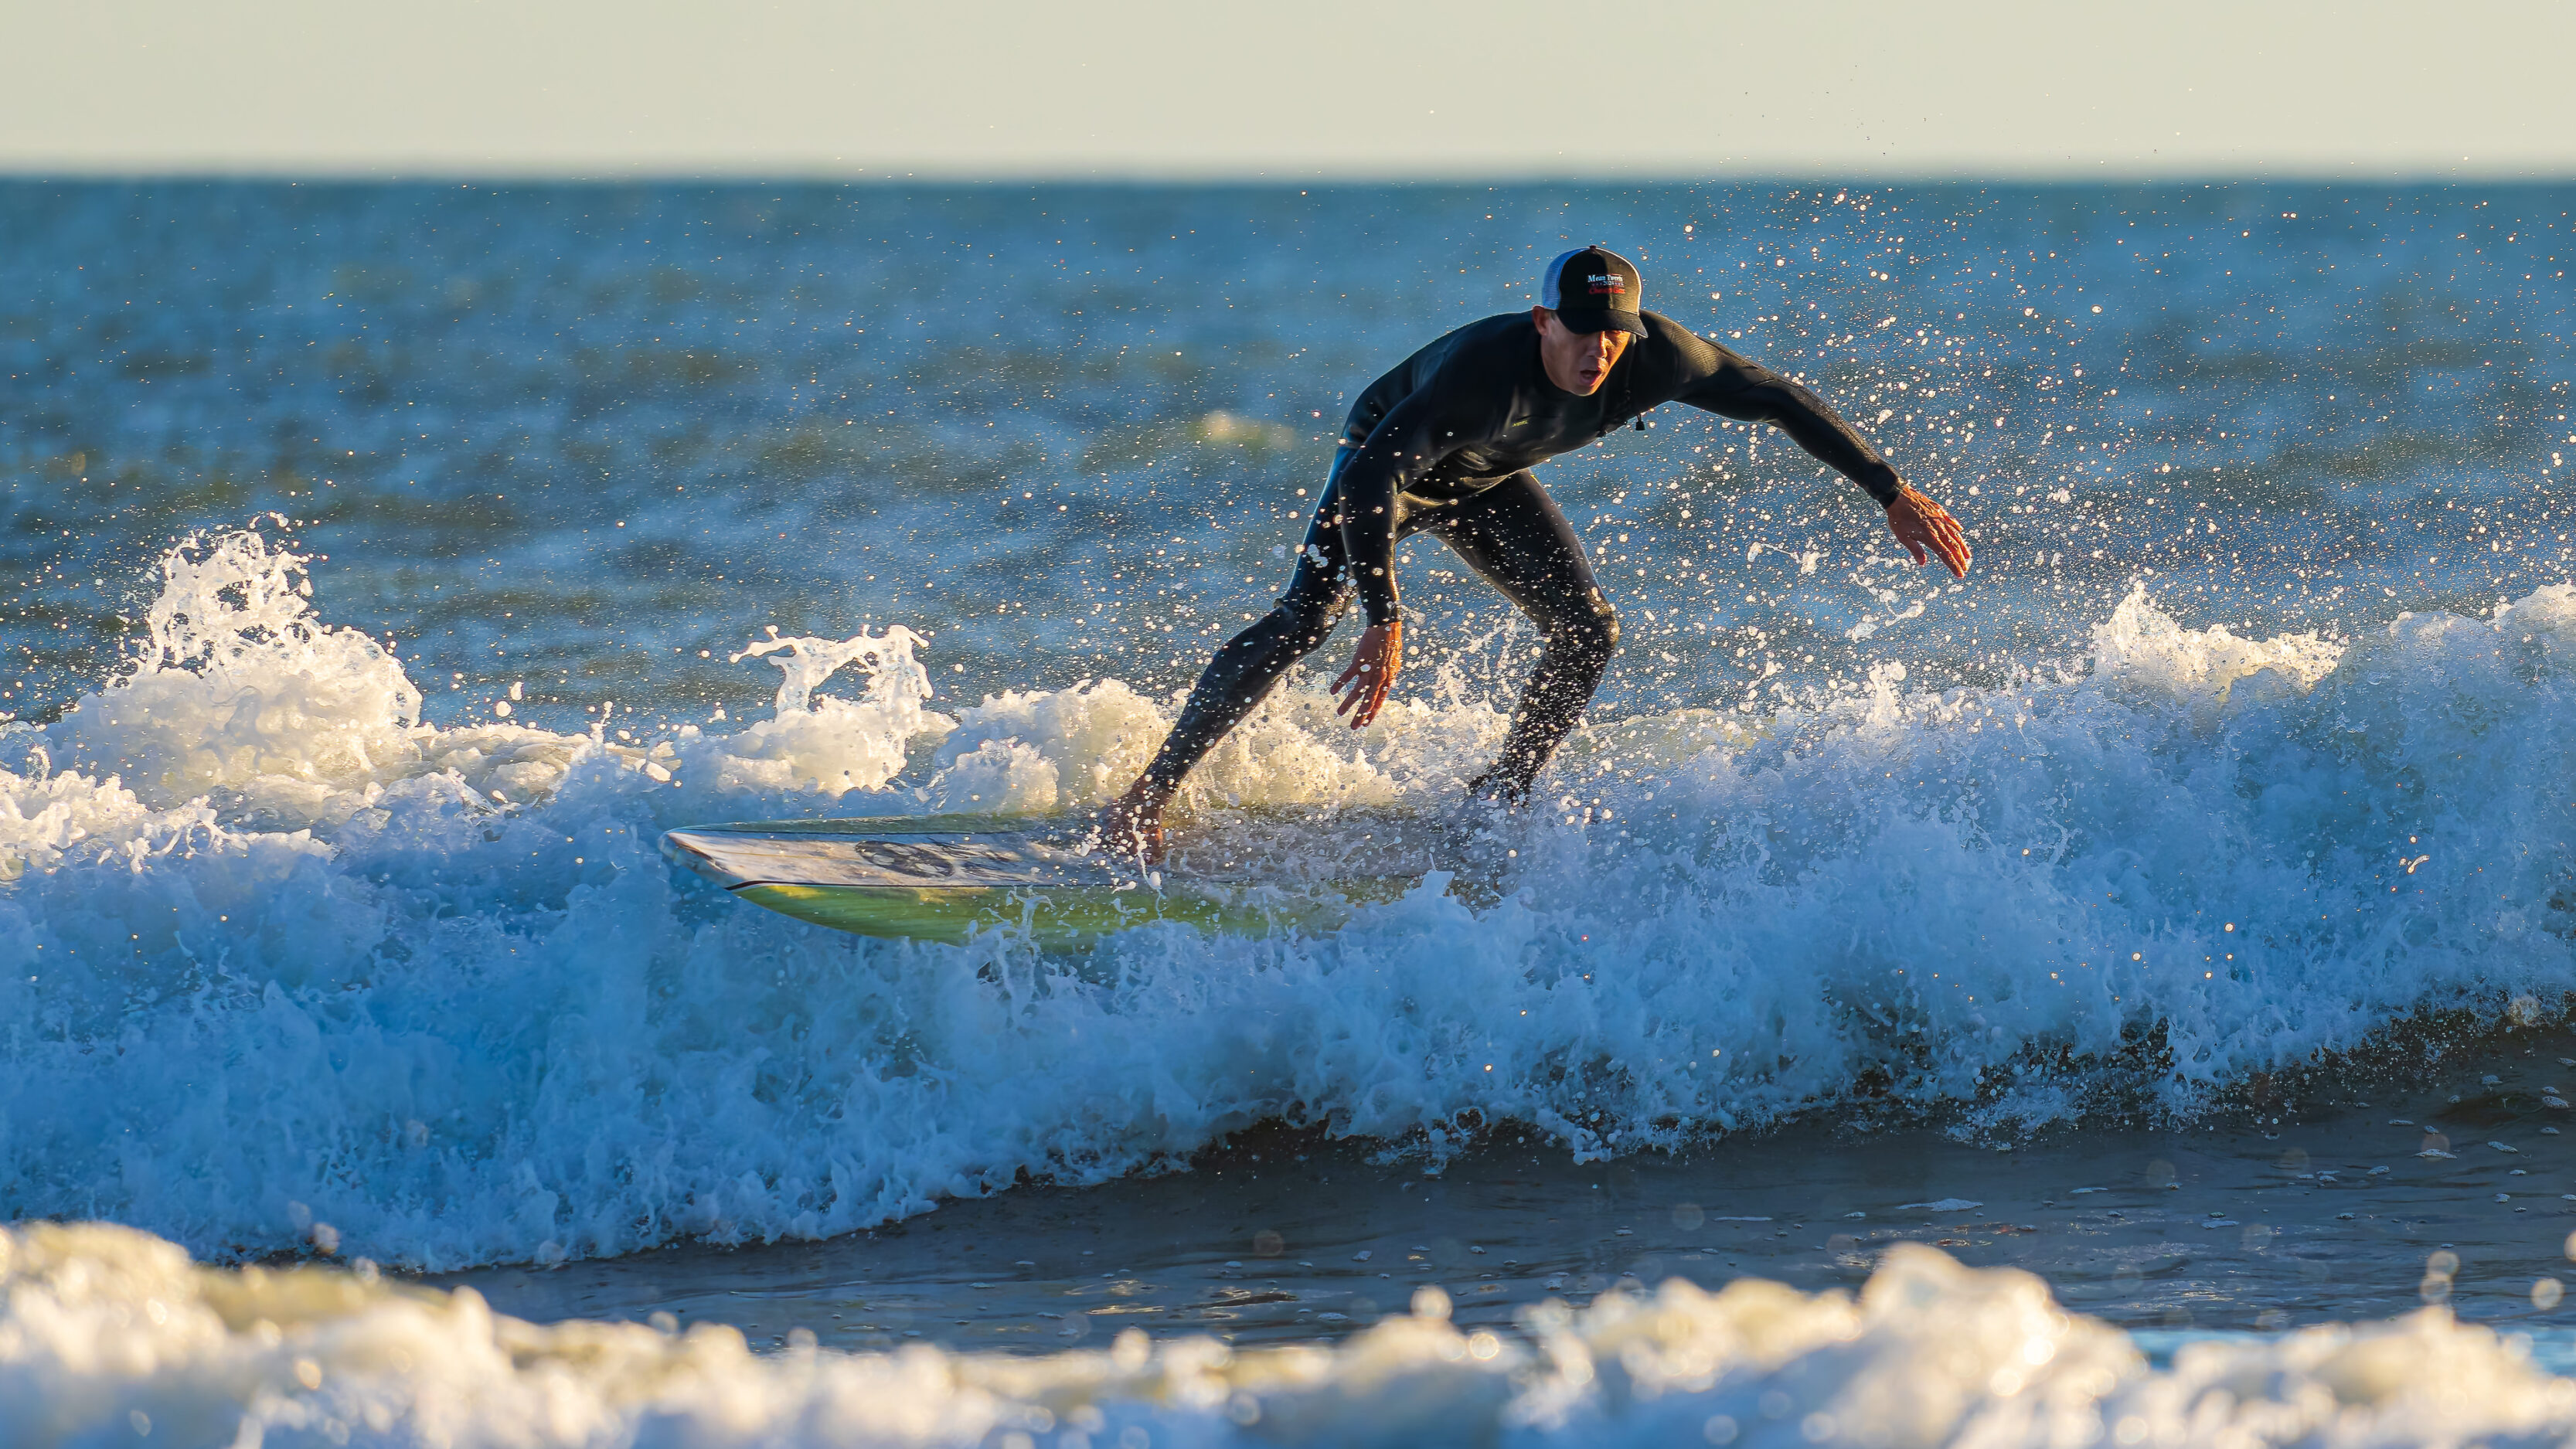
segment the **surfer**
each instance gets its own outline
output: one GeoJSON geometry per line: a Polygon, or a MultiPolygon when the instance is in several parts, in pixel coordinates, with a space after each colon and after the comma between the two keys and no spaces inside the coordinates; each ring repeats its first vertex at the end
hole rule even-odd
{"type": "Polygon", "coordinates": [[[1493,766],[1469,785],[1474,794],[1517,805],[1593,696],[1620,633],[1572,525],[1529,470],[1536,464],[1598,440],[1664,402],[1679,402],[1740,421],[1770,423],[1868,492],[1918,566],[1933,556],[1964,578],[1971,551],[1953,516],[1912,486],[1811,390],[1641,307],[1642,277],[1628,260],[1595,245],[1561,254],[1543,272],[1539,306],[1470,323],[1432,342],[1372,384],[1354,403],[1287,590],[1268,614],[1217,650],[1152,764],[1101,817],[1103,832],[1118,848],[1159,855],[1162,812],[1189,770],[1270,691],[1292,663],[1319,647],[1355,596],[1367,623],[1350,664],[1331,685],[1354,730],[1373,722],[1401,665],[1402,632],[1394,548],[1417,532],[1438,537],[1541,628],[1545,645],[1493,766]]]}

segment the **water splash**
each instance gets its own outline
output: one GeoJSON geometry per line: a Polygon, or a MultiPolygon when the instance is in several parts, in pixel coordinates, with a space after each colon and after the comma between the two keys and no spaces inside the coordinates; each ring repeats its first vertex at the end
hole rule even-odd
{"type": "Polygon", "coordinates": [[[933,695],[926,671],[914,657],[914,649],[927,641],[898,624],[876,637],[863,632],[847,640],[833,641],[807,637],[780,637],[774,625],[768,638],[727,657],[732,660],[778,654],[770,661],[781,669],[783,677],[774,700],[774,712],[782,716],[812,709],[812,694],[830,675],[856,661],[870,674],[868,702],[881,705],[917,704],[933,695]]]}
{"type": "Polygon", "coordinates": [[[162,588],[147,616],[147,633],[126,672],[78,702],[48,734],[59,759],[71,769],[122,779],[145,802],[166,807],[221,789],[308,818],[324,796],[404,773],[420,759],[414,736],[422,698],[392,655],[362,631],[325,625],[312,613],[308,556],[251,529],[190,535],[161,560],[162,588]]]}
{"type": "Polygon", "coordinates": [[[707,737],[690,730],[677,748],[681,759],[722,790],[807,790],[833,796],[881,789],[905,767],[915,743],[934,743],[954,728],[956,722],[922,707],[933,694],[927,673],[913,653],[925,640],[897,624],[876,637],[865,632],[843,641],[776,636],[752,644],[730,658],[769,656],[782,672],[772,717],[729,736],[707,737]],[[833,673],[855,663],[869,676],[863,697],[856,703],[814,693],[833,673]]]}

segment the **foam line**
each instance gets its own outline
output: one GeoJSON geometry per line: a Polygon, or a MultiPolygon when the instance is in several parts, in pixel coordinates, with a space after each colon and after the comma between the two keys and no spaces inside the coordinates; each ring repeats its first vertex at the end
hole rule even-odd
{"type": "Polygon", "coordinates": [[[476,1294],[401,1288],[366,1270],[210,1271],[149,1234],[97,1224],[0,1229],[0,1419],[39,1444],[331,1445],[514,1449],[674,1442],[698,1446],[1326,1445],[2040,1445],[2099,1444],[2388,1445],[2561,1442],[2576,1431],[2576,1384],[2534,1367],[2526,1346],[2432,1308],[2393,1322],[2188,1345],[2157,1370],[2120,1331],[2060,1308],[2037,1277],[2011,1269],[1968,1269],[1928,1246],[1895,1247],[1856,1298],[1743,1279],[1713,1294],[1676,1279],[1651,1294],[1608,1294],[1578,1312],[1551,1300],[1508,1335],[1455,1328],[1440,1288],[1340,1346],[1235,1351],[1213,1338],[1149,1339],[1131,1327],[1107,1350],[1013,1358],[913,1348],[846,1355],[803,1343],[756,1357],[735,1329],[703,1324],[682,1335],[628,1323],[531,1324],[493,1314],[476,1294]]]}

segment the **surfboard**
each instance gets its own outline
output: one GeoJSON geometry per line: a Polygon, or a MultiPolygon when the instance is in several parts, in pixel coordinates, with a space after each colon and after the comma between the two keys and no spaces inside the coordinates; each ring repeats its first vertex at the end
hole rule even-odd
{"type": "Polygon", "coordinates": [[[956,943],[987,929],[1020,933],[1042,947],[1089,943],[1105,934],[1158,921],[1178,921],[1220,933],[1257,934],[1283,929],[1330,929],[1362,905],[1399,896],[1449,859],[1450,831],[1412,815],[1299,811],[1233,818],[1224,829],[1175,830],[1163,862],[1149,866],[1100,848],[1087,816],[899,816],[717,824],[669,830],[661,843],[667,858],[753,904],[814,924],[864,935],[956,943]]]}

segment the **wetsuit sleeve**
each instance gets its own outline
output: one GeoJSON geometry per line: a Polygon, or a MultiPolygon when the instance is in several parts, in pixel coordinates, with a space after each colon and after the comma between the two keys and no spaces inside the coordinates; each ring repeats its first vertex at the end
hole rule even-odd
{"type": "Polygon", "coordinates": [[[1753,361],[1692,336],[1679,347],[1684,376],[1699,372],[1695,380],[1685,381],[1674,394],[1674,400],[1739,421],[1769,423],[1781,429],[1804,450],[1849,477],[1883,506],[1893,502],[1903,484],[1898,474],[1854,429],[1811,390],[1753,361]]]}
{"type": "Polygon", "coordinates": [[[1393,622],[1399,614],[1394,553],[1398,495],[1427,474],[1450,453],[1478,439],[1484,433],[1485,411],[1455,400],[1443,405],[1442,396],[1456,396],[1450,389],[1423,388],[1389,408],[1338,478],[1343,552],[1368,624],[1393,622]]]}

